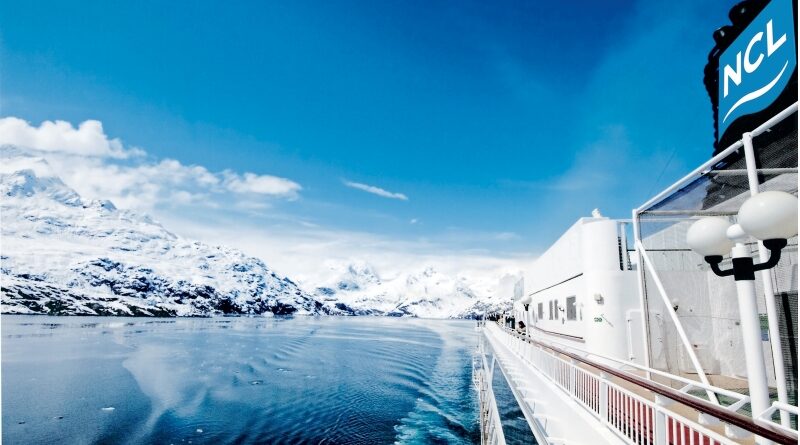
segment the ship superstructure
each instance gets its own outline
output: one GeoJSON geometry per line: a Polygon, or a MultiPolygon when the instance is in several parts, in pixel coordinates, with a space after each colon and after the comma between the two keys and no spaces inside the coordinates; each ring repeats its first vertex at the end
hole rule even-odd
{"type": "MultiPolygon", "coordinates": [[[[741,107],[720,91],[714,109],[724,131],[716,137],[729,145],[714,148],[715,156],[634,210],[631,219],[613,220],[596,214],[576,221],[512,286],[513,311],[483,321],[479,328],[483,333],[476,366],[476,383],[480,384],[483,443],[506,443],[491,384],[494,373],[501,372],[538,444],[671,444],[798,443],[797,374],[797,305],[798,269],[796,229],[779,250],[780,262],[769,264],[774,245],[744,233],[738,213],[745,202],[769,191],[796,198],[798,193],[797,91],[794,29],[779,28],[787,13],[796,18],[796,5],[786,0],[742,2],[732,13],[748,6],[748,24],[739,22],[712,51],[720,90],[736,79],[736,68],[725,64],[742,47],[742,56],[754,59],[763,39],[773,43],[771,57],[787,57],[783,73],[772,84],[794,89],[793,93],[782,90],[760,105],[751,103],[749,114],[723,108],[741,107]],[[725,232],[736,247],[721,256],[701,254],[686,240],[689,229],[705,218],[717,218],[734,228],[725,232]],[[743,266],[756,263],[771,266],[745,276],[743,266]],[[779,53],[775,46],[785,36],[782,44],[793,53],[779,53]],[[793,94],[794,101],[774,112],[776,100],[784,105],[793,94]],[[734,121],[721,124],[726,116],[737,116],[734,121]],[[754,296],[747,293],[748,285],[755,289],[754,296]],[[735,139],[729,131],[741,131],[735,139]]],[[[751,91],[735,91],[743,102],[758,102],[758,87],[751,91]]]]}

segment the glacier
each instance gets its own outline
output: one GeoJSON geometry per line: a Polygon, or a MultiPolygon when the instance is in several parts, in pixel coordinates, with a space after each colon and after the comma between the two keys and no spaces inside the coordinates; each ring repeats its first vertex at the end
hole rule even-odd
{"type": "Polygon", "coordinates": [[[408,316],[426,318],[477,318],[487,313],[503,311],[510,308],[510,299],[503,299],[496,296],[490,284],[478,279],[469,279],[463,276],[454,277],[443,273],[430,266],[424,266],[418,270],[394,276],[388,279],[382,279],[377,271],[369,264],[363,261],[355,261],[347,263],[331,265],[333,278],[315,288],[313,293],[321,300],[333,305],[337,309],[360,315],[408,316]]]}
{"type": "Polygon", "coordinates": [[[506,309],[508,302],[493,295],[491,286],[483,284],[477,292],[465,277],[451,277],[430,267],[384,279],[367,263],[358,261],[332,266],[327,281],[304,286],[274,272],[261,260],[229,247],[211,245],[177,236],[147,215],[119,208],[108,200],[85,200],[58,177],[41,152],[7,145],[0,147],[0,310],[6,314],[154,316],[277,315],[369,315],[438,318],[474,318],[484,313],[506,309]]]}

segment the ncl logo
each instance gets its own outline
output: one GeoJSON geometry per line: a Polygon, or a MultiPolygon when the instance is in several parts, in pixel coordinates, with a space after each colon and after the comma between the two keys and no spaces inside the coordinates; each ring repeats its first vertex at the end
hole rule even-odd
{"type": "Polygon", "coordinates": [[[796,57],[792,0],[773,0],[765,8],[728,48],[720,57],[718,122],[720,138],[731,123],[741,116],[758,112],[769,106],[780,94],[788,83],[796,65],[796,57]]]}

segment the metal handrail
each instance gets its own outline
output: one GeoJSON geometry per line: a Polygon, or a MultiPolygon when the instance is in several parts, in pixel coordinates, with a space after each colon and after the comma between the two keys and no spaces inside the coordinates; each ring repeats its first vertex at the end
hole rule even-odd
{"type": "MultiPolygon", "coordinates": [[[[633,445],[647,444],[658,445],[688,445],[694,443],[709,443],[723,445],[734,445],[734,441],[683,416],[666,408],[663,400],[652,401],[618,384],[602,373],[598,375],[578,366],[575,361],[541,347],[524,342],[514,336],[506,335],[495,326],[490,326],[485,333],[488,340],[494,345],[502,370],[504,361],[500,348],[507,350],[523,363],[564,392],[624,442],[633,445]],[[676,439],[679,433],[682,438],[676,439]]],[[[510,385],[513,392],[516,385],[510,385]]],[[[546,414],[537,416],[548,418],[546,414]]],[[[513,366],[510,361],[505,365],[513,366]]],[[[523,409],[527,419],[528,413],[523,409]]]]}
{"type": "MultiPolygon", "coordinates": [[[[538,340],[546,344],[549,344],[572,351],[578,354],[584,354],[584,357],[593,356],[599,359],[606,360],[643,371],[647,373],[653,374],[691,386],[695,388],[713,392],[717,394],[732,398],[738,402],[742,401],[749,402],[749,396],[730,390],[713,386],[713,385],[693,380],[657,369],[648,367],[629,361],[615,358],[587,351],[553,340],[538,340]]],[[[683,391],[687,390],[685,385],[683,391]]]]}
{"type": "Polygon", "coordinates": [[[669,387],[623,371],[618,370],[581,356],[520,334],[502,326],[499,326],[504,332],[521,340],[550,350],[556,353],[585,364],[607,374],[614,376],[696,410],[700,413],[714,417],[724,422],[738,427],[753,434],[784,445],[797,445],[798,436],[796,432],[789,432],[775,424],[763,425],[755,422],[752,418],[720,407],[710,402],[690,396],[682,392],[669,387]]]}
{"type": "Polygon", "coordinates": [[[800,416],[800,410],[798,407],[778,401],[773,401],[770,407],[758,416],[755,420],[756,423],[761,424],[771,424],[789,433],[797,433],[796,431],[783,425],[775,424],[771,419],[775,412],[782,412],[792,414],[796,416],[800,416]]]}
{"type": "Polygon", "coordinates": [[[502,428],[502,424],[491,383],[493,372],[487,363],[485,355],[481,354],[481,357],[474,357],[473,364],[473,375],[474,383],[478,392],[479,400],[481,439],[481,445],[506,445],[504,434],[502,428]],[[478,367],[475,360],[481,363],[478,367]]]}

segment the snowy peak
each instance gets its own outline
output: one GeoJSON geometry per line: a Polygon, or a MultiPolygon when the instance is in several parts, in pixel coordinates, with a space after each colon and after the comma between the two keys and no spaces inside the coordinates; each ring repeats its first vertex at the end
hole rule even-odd
{"type": "Polygon", "coordinates": [[[0,192],[4,197],[29,198],[35,195],[44,195],[48,198],[67,206],[80,206],[83,204],[80,198],[76,192],[68,187],[58,177],[39,177],[34,169],[24,169],[8,174],[0,174],[0,192]]]}
{"type": "Polygon", "coordinates": [[[4,146],[0,148],[0,209],[4,221],[0,230],[3,247],[0,272],[2,313],[174,316],[204,316],[218,314],[323,314],[407,316],[431,318],[460,318],[471,317],[496,309],[491,286],[472,277],[448,275],[431,266],[385,276],[365,261],[329,263],[329,278],[315,285],[310,293],[304,291],[288,278],[277,275],[262,261],[231,248],[209,245],[177,236],[144,214],[118,208],[108,200],[85,200],[55,175],[45,159],[18,147],[4,146]]]}
{"type": "Polygon", "coordinates": [[[295,283],[274,273],[260,259],[249,257],[238,250],[185,240],[171,233],[148,217],[129,210],[119,210],[108,200],[85,201],[50,171],[47,162],[13,147],[1,147],[0,154],[2,160],[0,206],[3,216],[2,233],[2,312],[7,313],[34,313],[51,314],[197,316],[217,314],[315,314],[323,311],[323,305],[298,288],[295,283]]]}
{"type": "MultiPolygon", "coordinates": [[[[316,288],[316,294],[328,304],[341,310],[358,314],[423,317],[428,318],[455,318],[474,317],[479,312],[473,308],[482,300],[489,299],[489,295],[481,295],[472,288],[470,281],[467,277],[455,277],[442,273],[432,266],[427,266],[408,273],[389,278],[383,278],[368,264],[361,262],[340,265],[330,268],[341,272],[325,285],[316,288]]],[[[492,304],[484,304],[484,309],[493,307],[492,304]]],[[[483,289],[487,286],[477,286],[483,289]]]]}
{"type": "Polygon", "coordinates": [[[381,281],[377,273],[372,266],[362,260],[345,264],[334,264],[329,267],[332,278],[317,287],[317,292],[328,296],[340,291],[360,291],[380,284],[381,281]]]}
{"type": "Polygon", "coordinates": [[[348,265],[347,269],[347,273],[352,277],[364,283],[372,283],[376,284],[380,282],[380,280],[376,272],[372,267],[372,266],[364,262],[360,262],[358,263],[352,263],[348,265]]]}
{"type": "Polygon", "coordinates": [[[102,211],[113,212],[118,210],[116,206],[112,202],[108,200],[93,200],[85,207],[95,208],[102,211]]]}

